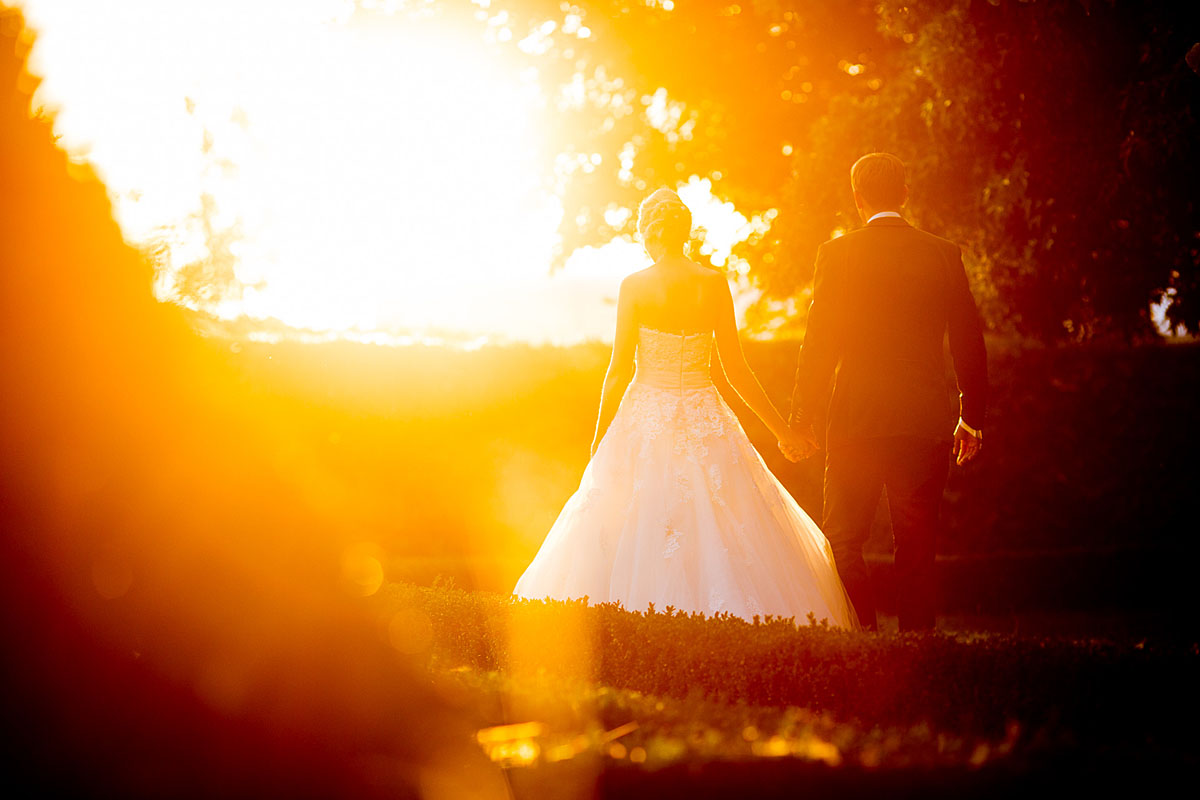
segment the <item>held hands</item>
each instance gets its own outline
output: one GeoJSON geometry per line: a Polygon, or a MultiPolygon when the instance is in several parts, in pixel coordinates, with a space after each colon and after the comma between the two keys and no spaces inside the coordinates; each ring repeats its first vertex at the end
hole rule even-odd
{"type": "Polygon", "coordinates": [[[968,463],[978,456],[982,447],[982,439],[981,432],[971,430],[960,420],[954,433],[952,451],[958,465],[962,466],[968,463]]]}
{"type": "Polygon", "coordinates": [[[819,449],[819,444],[810,424],[806,425],[789,426],[779,437],[778,446],[781,452],[789,461],[796,462],[806,459],[819,449]]]}

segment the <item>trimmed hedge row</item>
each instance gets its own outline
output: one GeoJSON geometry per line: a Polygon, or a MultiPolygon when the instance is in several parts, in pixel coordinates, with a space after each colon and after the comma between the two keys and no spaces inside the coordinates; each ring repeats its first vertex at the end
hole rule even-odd
{"type": "Polygon", "coordinates": [[[390,584],[371,600],[398,647],[407,648],[405,637],[413,619],[426,623],[425,641],[414,648],[444,666],[465,666],[520,676],[544,674],[670,697],[774,707],[797,706],[860,727],[925,725],[953,736],[1001,739],[1016,724],[1025,736],[1060,739],[1091,748],[1149,748],[1184,754],[1192,752],[1200,739],[1193,724],[1200,704],[1194,681],[1200,661],[1200,647],[1193,643],[1170,642],[1123,645],[1105,641],[989,635],[951,637],[943,634],[859,634],[772,618],[751,624],[733,617],[708,618],[671,611],[629,612],[614,604],[590,606],[580,602],[518,600],[505,595],[464,591],[451,587],[390,584]]]}

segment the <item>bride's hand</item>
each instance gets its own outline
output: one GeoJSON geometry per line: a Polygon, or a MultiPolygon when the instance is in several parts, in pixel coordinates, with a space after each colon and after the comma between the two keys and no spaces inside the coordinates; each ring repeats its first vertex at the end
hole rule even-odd
{"type": "Polygon", "coordinates": [[[779,438],[778,448],[789,461],[796,462],[808,458],[819,449],[819,444],[810,424],[802,427],[789,427],[779,438]]]}

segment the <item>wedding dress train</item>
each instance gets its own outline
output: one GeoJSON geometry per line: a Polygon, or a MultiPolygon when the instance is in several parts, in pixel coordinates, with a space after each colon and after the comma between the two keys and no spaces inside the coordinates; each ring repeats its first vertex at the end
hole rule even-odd
{"type": "Polygon", "coordinates": [[[709,370],[713,333],[669,333],[642,326],[638,333],[636,373],[575,494],[568,500],[536,556],[515,586],[514,594],[531,599],[588,597],[591,603],[618,601],[629,610],[673,608],[710,614],[726,612],[748,620],[759,614],[793,617],[803,625],[809,613],[838,627],[858,628],[857,619],[834,566],[831,549],[823,533],[772,474],[711,381],[709,370]]]}

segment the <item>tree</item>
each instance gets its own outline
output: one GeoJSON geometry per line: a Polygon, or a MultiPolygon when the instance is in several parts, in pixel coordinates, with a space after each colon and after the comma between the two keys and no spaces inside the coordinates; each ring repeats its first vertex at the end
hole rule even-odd
{"type": "MultiPolygon", "coordinates": [[[[160,226],[151,242],[144,248],[147,256],[155,266],[161,296],[191,308],[213,312],[225,300],[241,300],[246,287],[262,287],[266,282],[247,284],[237,276],[236,267],[238,261],[235,246],[244,239],[240,218],[228,224],[221,223],[217,201],[211,192],[203,191],[199,199],[199,207],[178,223],[160,226]],[[203,254],[180,265],[173,264],[172,256],[176,247],[191,242],[200,243],[203,254]]],[[[213,133],[206,126],[202,131],[201,144],[205,175],[214,177],[236,173],[237,165],[229,158],[218,154],[213,133]]],[[[190,97],[185,99],[189,116],[194,114],[195,103],[190,97]]]]}
{"type": "Polygon", "coordinates": [[[634,219],[603,214],[614,206],[632,210],[647,191],[697,175],[712,177],[715,192],[749,213],[771,213],[768,234],[751,236],[737,251],[769,298],[803,297],[817,244],[857,223],[848,186],[848,167],[859,154],[879,149],[894,151],[908,162],[913,190],[910,211],[919,224],[963,243],[976,291],[991,325],[1048,340],[1152,335],[1148,304],[1169,295],[1169,319],[1196,331],[1200,217],[1194,196],[1200,169],[1196,115],[1200,78],[1185,61],[1197,34],[1200,11],[1166,4],[1076,0],[937,0],[909,5],[897,1],[801,2],[760,0],[715,7],[709,4],[604,0],[566,4],[516,0],[471,17],[509,36],[542,79],[557,157],[547,167],[546,183],[563,200],[562,253],[633,231],[634,219]]]}

